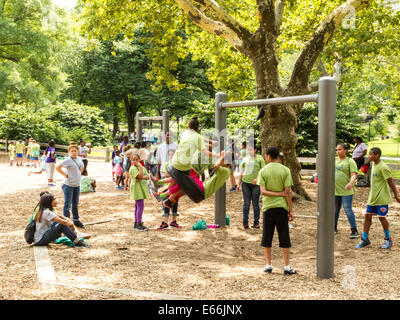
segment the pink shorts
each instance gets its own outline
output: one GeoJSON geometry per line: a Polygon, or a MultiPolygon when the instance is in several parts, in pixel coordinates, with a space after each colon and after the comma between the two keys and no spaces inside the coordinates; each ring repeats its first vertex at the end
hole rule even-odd
{"type": "Polygon", "coordinates": [[[114,170],[116,175],[118,176],[122,176],[123,170],[122,166],[120,164],[116,164],[115,168],[114,170]]]}

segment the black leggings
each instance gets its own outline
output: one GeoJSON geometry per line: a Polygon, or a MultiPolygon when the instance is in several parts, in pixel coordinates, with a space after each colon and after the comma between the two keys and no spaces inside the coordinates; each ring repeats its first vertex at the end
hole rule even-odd
{"type": "Polygon", "coordinates": [[[272,241],[274,233],[275,227],[276,226],[278,232],[279,242],[279,247],[284,248],[290,248],[291,246],[290,238],[289,234],[288,217],[288,211],[283,208],[271,208],[263,213],[263,235],[262,237],[261,246],[266,247],[272,247],[272,241]]]}

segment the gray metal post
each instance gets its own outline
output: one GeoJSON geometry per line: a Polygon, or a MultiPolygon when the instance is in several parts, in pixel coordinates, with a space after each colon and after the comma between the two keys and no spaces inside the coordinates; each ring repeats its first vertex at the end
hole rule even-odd
{"type": "Polygon", "coordinates": [[[321,278],[332,278],[334,275],[334,218],[335,200],[334,202],[335,170],[336,124],[336,80],[331,77],[324,77],[319,80],[319,89],[318,102],[319,106],[318,117],[318,204],[318,227],[317,260],[317,276],[321,278]]]}
{"type": "Polygon", "coordinates": [[[162,129],[164,134],[169,131],[169,111],[168,109],[164,109],[162,112],[163,119],[162,122],[162,129]]]}
{"type": "Polygon", "coordinates": [[[142,123],[140,119],[142,115],[142,113],[141,112],[137,112],[136,115],[136,141],[141,141],[142,139],[142,123]]]}
{"type": "MultiPolygon", "coordinates": [[[[219,152],[223,151],[225,147],[226,123],[226,108],[221,108],[220,104],[227,102],[227,95],[222,92],[217,92],[215,99],[215,126],[216,132],[219,137],[219,152]]],[[[215,223],[223,227],[226,225],[226,183],[224,186],[218,190],[215,194],[215,223]]]]}

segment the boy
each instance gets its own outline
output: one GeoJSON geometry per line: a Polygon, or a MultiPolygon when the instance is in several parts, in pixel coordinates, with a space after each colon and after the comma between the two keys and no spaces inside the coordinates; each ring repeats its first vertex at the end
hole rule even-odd
{"type": "Polygon", "coordinates": [[[389,230],[389,224],[386,218],[388,211],[388,205],[392,203],[392,198],[390,193],[390,189],[393,191],[395,199],[400,203],[400,198],[397,190],[390,170],[387,165],[380,160],[381,154],[381,148],[370,148],[369,156],[369,160],[373,164],[371,176],[371,187],[364,220],[364,231],[360,242],[355,248],[363,248],[371,243],[367,236],[372,223],[372,216],[377,215],[382,225],[384,232],[384,241],[381,247],[383,249],[389,249],[392,245],[392,241],[389,230]]]}
{"type": "Polygon", "coordinates": [[[10,142],[9,146],[8,147],[10,162],[10,166],[13,166],[15,158],[15,147],[13,142],[10,142]]]}
{"type": "Polygon", "coordinates": [[[25,145],[23,144],[22,140],[20,140],[16,143],[15,148],[17,156],[17,166],[22,166],[23,157],[24,153],[24,149],[25,145]]]}
{"type": "Polygon", "coordinates": [[[263,272],[272,273],[271,256],[272,239],[275,227],[277,228],[279,239],[279,245],[282,249],[284,261],[284,275],[292,275],[298,273],[289,266],[289,250],[291,246],[288,221],[293,221],[293,216],[291,194],[292,178],[290,169],[280,163],[279,151],[277,147],[269,147],[266,151],[266,160],[267,164],[259,173],[257,183],[260,186],[263,203],[262,207],[263,213],[263,235],[261,245],[265,247],[266,259],[267,264],[263,272]]]}

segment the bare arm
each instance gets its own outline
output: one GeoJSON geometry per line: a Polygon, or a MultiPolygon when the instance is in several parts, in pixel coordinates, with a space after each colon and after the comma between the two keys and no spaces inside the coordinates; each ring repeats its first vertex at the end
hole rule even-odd
{"type": "Polygon", "coordinates": [[[292,221],[294,217],[293,216],[292,196],[292,194],[291,187],[289,186],[287,187],[285,187],[285,191],[286,195],[285,197],[289,207],[289,221],[292,221]]]}
{"type": "MultiPolygon", "coordinates": [[[[287,196],[287,192],[286,187],[284,191],[280,192],[275,192],[266,190],[265,186],[261,186],[260,185],[261,195],[272,197],[285,197],[287,196]]],[[[290,187],[289,188],[290,190],[290,187]]]]}
{"type": "Polygon", "coordinates": [[[68,176],[62,169],[62,168],[61,164],[60,164],[56,166],[56,170],[62,175],[66,178],[68,178],[68,176]]]}
{"type": "Polygon", "coordinates": [[[240,192],[242,179],[244,172],[244,170],[246,169],[242,168],[241,169],[238,181],[237,188],[237,192],[240,192]]]}
{"type": "Polygon", "coordinates": [[[386,181],[388,181],[389,186],[394,194],[396,200],[400,203],[400,198],[395,184],[393,178],[390,178],[386,181]]]}
{"type": "Polygon", "coordinates": [[[351,175],[350,182],[346,185],[345,189],[346,187],[346,190],[350,190],[353,186],[357,178],[357,174],[356,172],[352,172],[351,175]]]}

